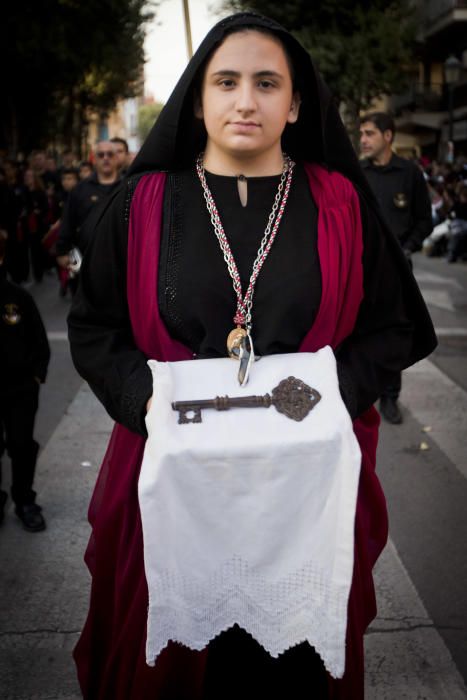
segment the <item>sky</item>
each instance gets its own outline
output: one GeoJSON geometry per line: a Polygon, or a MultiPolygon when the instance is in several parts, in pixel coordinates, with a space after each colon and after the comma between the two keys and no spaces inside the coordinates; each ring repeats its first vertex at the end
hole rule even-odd
{"type": "MultiPolygon", "coordinates": [[[[156,101],[164,103],[167,99],[186,65],[188,60],[182,0],[161,0],[154,21],[148,26],[145,44],[145,50],[147,61],[145,65],[145,95],[152,95],[156,101]]],[[[228,13],[219,13],[220,0],[189,0],[189,5],[193,50],[194,52],[210,28],[228,13]]]]}

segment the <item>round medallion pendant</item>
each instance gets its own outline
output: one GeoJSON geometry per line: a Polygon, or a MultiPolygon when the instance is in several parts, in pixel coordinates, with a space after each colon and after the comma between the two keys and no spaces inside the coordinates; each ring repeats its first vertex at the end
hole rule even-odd
{"type": "Polygon", "coordinates": [[[408,198],[406,194],[402,192],[398,193],[396,193],[393,198],[394,205],[399,209],[406,209],[408,206],[409,202],[408,198]]]}
{"type": "Polygon", "coordinates": [[[229,357],[239,360],[240,348],[243,338],[247,337],[247,331],[241,327],[237,327],[230,332],[227,337],[227,349],[229,357]]]}

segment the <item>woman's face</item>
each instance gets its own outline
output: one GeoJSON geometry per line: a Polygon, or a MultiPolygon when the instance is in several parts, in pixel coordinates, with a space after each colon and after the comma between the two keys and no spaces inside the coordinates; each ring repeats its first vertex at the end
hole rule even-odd
{"type": "Polygon", "coordinates": [[[281,153],[281,136],[287,123],[293,123],[298,119],[299,101],[298,94],[294,94],[288,61],[280,42],[265,34],[251,30],[230,35],[215,52],[206,67],[201,92],[201,104],[196,107],[196,116],[204,120],[208,136],[207,148],[212,156],[214,152],[236,158],[260,156],[267,154],[281,153]]]}

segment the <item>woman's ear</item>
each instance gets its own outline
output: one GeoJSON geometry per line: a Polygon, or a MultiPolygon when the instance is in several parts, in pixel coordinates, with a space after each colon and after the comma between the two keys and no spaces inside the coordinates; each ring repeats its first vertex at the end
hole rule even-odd
{"type": "Polygon", "coordinates": [[[294,123],[298,120],[300,106],[301,102],[300,94],[296,91],[293,95],[290,109],[289,114],[287,120],[288,123],[294,123]]]}

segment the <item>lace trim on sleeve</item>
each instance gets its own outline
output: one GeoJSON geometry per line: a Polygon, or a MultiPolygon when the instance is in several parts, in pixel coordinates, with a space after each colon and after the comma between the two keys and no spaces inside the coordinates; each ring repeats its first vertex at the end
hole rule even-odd
{"type": "Polygon", "coordinates": [[[124,205],[124,210],[123,214],[125,223],[127,224],[129,223],[131,204],[132,200],[135,190],[141,176],[134,176],[129,179],[127,183],[127,188],[124,205]]]}

